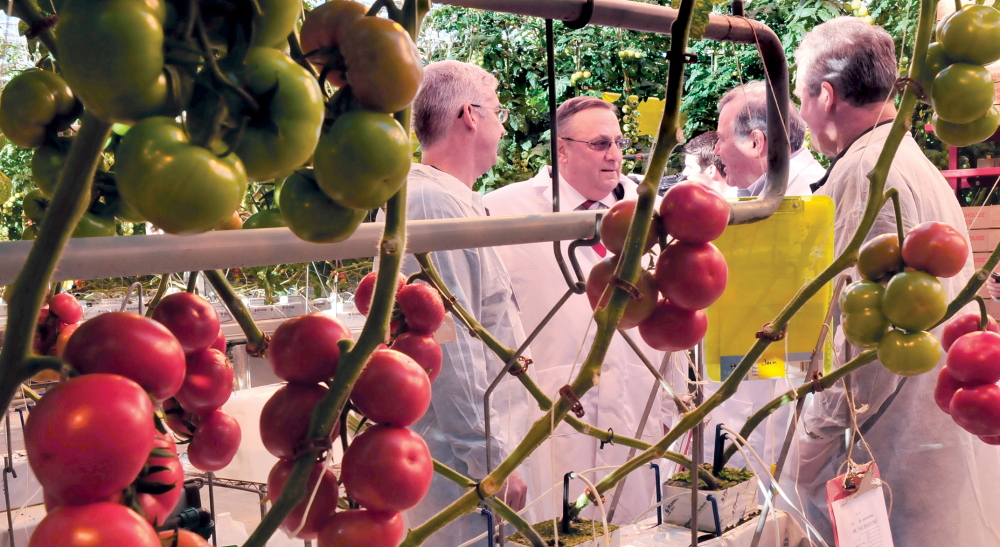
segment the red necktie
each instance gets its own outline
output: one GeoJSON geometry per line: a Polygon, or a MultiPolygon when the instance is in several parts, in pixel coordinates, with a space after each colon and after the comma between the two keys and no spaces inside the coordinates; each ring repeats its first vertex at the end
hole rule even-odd
{"type": "MultiPolygon", "coordinates": [[[[592,247],[599,256],[603,258],[607,255],[607,250],[605,246],[601,243],[597,243],[592,247]]],[[[590,210],[593,205],[601,202],[595,200],[587,200],[577,207],[577,210],[590,210]]]]}

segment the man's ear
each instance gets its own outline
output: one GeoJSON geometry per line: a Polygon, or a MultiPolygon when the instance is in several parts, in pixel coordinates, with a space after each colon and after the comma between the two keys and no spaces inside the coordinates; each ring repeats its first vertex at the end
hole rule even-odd
{"type": "Polygon", "coordinates": [[[833,110],[837,98],[836,93],[831,84],[824,80],[821,84],[820,93],[818,98],[820,103],[823,107],[825,112],[829,112],[833,110]]]}
{"type": "Polygon", "coordinates": [[[568,158],[566,152],[566,145],[564,140],[559,139],[557,143],[557,158],[560,163],[564,164],[568,162],[568,158]]]}
{"type": "Polygon", "coordinates": [[[473,115],[473,107],[469,103],[462,106],[461,117],[460,115],[459,120],[466,129],[473,130],[477,127],[478,121],[473,115]]]}
{"type": "Polygon", "coordinates": [[[766,157],[767,151],[767,141],[763,130],[757,129],[752,131],[750,136],[753,147],[760,157],[766,157]]]}

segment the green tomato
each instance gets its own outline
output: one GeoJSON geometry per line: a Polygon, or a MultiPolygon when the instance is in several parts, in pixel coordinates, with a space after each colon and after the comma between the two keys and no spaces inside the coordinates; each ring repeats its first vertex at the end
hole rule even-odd
{"type": "Polygon", "coordinates": [[[954,63],[943,70],[935,77],[931,90],[931,104],[939,118],[955,123],[970,123],[985,115],[993,104],[994,98],[994,82],[989,72],[981,65],[962,63],[954,63]]]}
{"type": "Polygon", "coordinates": [[[34,151],[31,162],[31,170],[34,183],[48,199],[54,195],[60,172],[66,159],[67,151],[58,146],[42,145],[34,151]]]}
{"type": "Polygon", "coordinates": [[[77,238],[94,237],[108,237],[116,235],[116,222],[114,216],[110,215],[99,215],[89,212],[85,212],[83,216],[75,227],[71,237],[77,238]]]}
{"type": "Polygon", "coordinates": [[[287,48],[287,39],[292,32],[299,17],[302,12],[302,3],[298,0],[257,0],[255,5],[260,7],[261,16],[255,19],[255,29],[251,45],[282,49],[287,48]]]}
{"type": "Polygon", "coordinates": [[[930,102],[930,94],[934,80],[939,73],[945,68],[956,61],[947,55],[947,53],[943,47],[939,42],[934,42],[929,45],[921,74],[920,83],[927,98],[926,102],[930,102]]]}
{"type": "Polygon", "coordinates": [[[187,234],[207,231],[227,220],[240,204],[247,190],[246,173],[240,160],[234,153],[222,158],[211,151],[189,143],[187,135],[179,123],[167,117],[152,117],[140,121],[124,136],[116,154],[116,179],[120,195],[143,217],[166,232],[187,234]]]}
{"type": "Polygon", "coordinates": [[[997,130],[1000,123],[1000,113],[996,106],[992,106],[985,115],[972,122],[964,124],[956,124],[939,118],[936,114],[931,117],[935,135],[942,141],[953,146],[961,147],[984,141],[993,135],[997,130]]]}
{"type": "Polygon", "coordinates": [[[937,28],[937,38],[947,52],[963,62],[984,65],[1000,59],[1000,11],[992,7],[981,5],[967,5],[940,21],[937,28]]]}
{"type": "Polygon", "coordinates": [[[128,204],[126,200],[122,198],[120,194],[110,199],[105,197],[108,202],[108,209],[113,216],[124,221],[133,223],[144,222],[146,220],[141,214],[128,204]]]}
{"type": "Polygon", "coordinates": [[[285,227],[286,224],[279,210],[280,209],[268,209],[260,211],[252,215],[243,222],[242,229],[272,228],[279,227],[285,227]]]}
{"type": "Polygon", "coordinates": [[[71,89],[61,77],[53,72],[36,69],[28,69],[10,80],[0,95],[0,131],[15,145],[27,148],[37,147],[45,142],[47,134],[65,130],[77,119],[82,111],[82,106],[76,99],[71,89]]]}
{"type": "Polygon", "coordinates": [[[879,308],[870,308],[845,314],[843,321],[843,327],[845,336],[852,345],[862,348],[875,348],[891,326],[889,321],[879,308]]]}
{"type": "Polygon", "coordinates": [[[281,215],[287,225],[295,235],[304,240],[315,243],[328,243],[341,241],[348,238],[357,228],[367,215],[367,211],[345,207],[329,197],[318,187],[313,169],[302,169],[289,176],[283,184],[279,200],[281,215]]]}
{"type": "Polygon", "coordinates": [[[320,188],[337,203],[359,210],[371,210],[381,206],[400,189],[411,167],[410,144],[405,131],[393,117],[387,114],[360,110],[347,112],[339,117],[330,129],[323,133],[314,154],[315,176],[320,188]]]}
{"type": "Polygon", "coordinates": [[[908,333],[894,329],[885,334],[878,346],[877,355],[883,367],[895,374],[906,376],[913,376],[925,373],[933,370],[943,355],[943,351],[939,341],[930,333],[923,331],[908,333]]]}
{"type": "MultiPolygon", "coordinates": [[[[251,49],[246,58],[242,76],[243,85],[258,102],[261,110],[251,117],[235,151],[244,163],[249,181],[270,180],[290,173],[307,162],[318,142],[325,113],[322,93],[316,79],[287,55],[275,49],[259,47],[251,49]]],[[[237,130],[229,135],[230,140],[237,139],[237,130]]]]}
{"type": "Polygon", "coordinates": [[[25,217],[36,225],[41,223],[44,217],[49,201],[40,189],[33,189],[25,194],[22,203],[22,210],[25,217]]]}
{"type": "Polygon", "coordinates": [[[21,236],[21,241],[27,241],[36,239],[38,235],[38,230],[37,225],[24,225],[21,236]]]}
{"type": "Polygon", "coordinates": [[[864,280],[853,283],[845,288],[840,297],[840,306],[842,314],[847,314],[869,309],[880,309],[881,301],[884,291],[883,287],[879,283],[864,280]]]}
{"type": "Polygon", "coordinates": [[[347,69],[346,78],[355,98],[367,109],[387,113],[399,112],[411,104],[422,81],[423,65],[419,52],[408,33],[396,22],[378,17],[364,17],[346,26],[340,36],[340,46],[347,69]]]}
{"type": "Polygon", "coordinates": [[[877,236],[864,243],[859,252],[857,268],[862,279],[879,282],[888,278],[903,268],[903,264],[898,237],[895,233],[886,233],[877,236]]]}
{"type": "Polygon", "coordinates": [[[929,329],[944,317],[947,310],[948,299],[943,287],[937,278],[925,272],[919,271],[908,271],[894,275],[886,286],[882,301],[882,311],[894,326],[910,331],[920,331],[929,329]]]}
{"type": "Polygon", "coordinates": [[[59,61],[65,79],[92,113],[107,121],[126,123],[163,112],[168,96],[167,78],[164,73],[164,39],[163,24],[166,14],[165,3],[161,0],[103,0],[97,1],[67,0],[64,9],[60,11],[56,43],[59,49],[59,61]]]}

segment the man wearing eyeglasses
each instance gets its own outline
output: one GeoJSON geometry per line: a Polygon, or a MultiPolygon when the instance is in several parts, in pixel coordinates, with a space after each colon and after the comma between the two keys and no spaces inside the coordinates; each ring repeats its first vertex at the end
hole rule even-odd
{"type": "MultiPolygon", "coordinates": [[[[502,122],[509,112],[498,103],[496,78],[478,66],[456,61],[442,61],[426,66],[422,86],[413,103],[413,127],[422,149],[421,163],[412,165],[407,184],[407,219],[469,218],[487,216],[479,194],[472,190],[473,183],[496,163],[499,142],[505,133],[502,122]]],[[[476,481],[486,477],[486,453],[491,450],[495,467],[523,437],[525,425],[512,422],[509,409],[529,404],[529,395],[515,378],[508,375],[493,394],[491,414],[491,439],[486,438],[483,402],[486,389],[505,364],[467,329],[459,327],[453,341],[441,344],[443,359],[441,371],[433,386],[431,405],[424,417],[410,428],[423,436],[434,459],[476,481]]],[[[512,293],[510,279],[496,248],[478,248],[433,252],[430,259],[460,304],[506,347],[518,347],[525,338],[512,293]]],[[[410,526],[421,525],[468,490],[435,473],[429,493],[419,505],[406,513],[410,526]]],[[[462,516],[429,538],[427,545],[438,547],[455,547],[487,532],[487,518],[477,513],[462,516]]],[[[525,506],[526,486],[516,471],[509,478],[496,496],[518,511],[525,506]]],[[[406,256],[402,269],[407,275],[420,271],[414,257],[406,256]]],[[[484,538],[474,546],[488,545],[484,538]]]]}
{"type": "MultiPolygon", "coordinates": [[[[631,144],[622,135],[615,105],[595,97],[578,97],[565,101],[556,112],[559,140],[557,148],[560,211],[608,209],[621,199],[635,199],[637,185],[622,175],[622,151],[631,144]]],[[[623,338],[616,333],[608,350],[599,384],[583,396],[584,420],[605,432],[612,429],[614,434],[634,437],[651,393],[653,378],[623,338]]],[[[573,378],[593,341],[595,329],[591,323],[592,311],[586,296],[573,294],[531,344],[533,364],[529,371],[547,395],[555,398],[559,389],[573,378]]],[[[551,438],[528,459],[525,476],[532,498],[563,482],[563,474],[622,464],[630,451],[622,445],[604,444],[561,423],[551,438]]],[[[499,248],[509,271],[525,329],[533,330],[569,289],[556,261],[552,243],[533,243],[499,248]]],[[[506,186],[484,196],[484,202],[491,216],[552,213],[552,169],[546,166],[535,178],[506,186]]],[[[612,522],[628,523],[653,503],[653,474],[637,473],[627,480],[612,522]]],[[[579,247],[575,253],[585,277],[608,254],[603,246],[579,247]]],[[[657,395],[640,438],[653,443],[662,433],[660,400],[657,395]]],[[[560,514],[562,487],[558,487],[535,506],[540,519],[560,514]]],[[[643,351],[658,366],[663,355],[643,345],[643,351]]],[[[583,491],[583,481],[572,481],[570,490],[573,497],[583,491]]],[[[604,469],[584,476],[595,482],[610,472],[604,469]]],[[[560,245],[566,264],[570,264],[566,241],[560,245]]],[[[541,415],[535,408],[531,420],[541,415]]]]}

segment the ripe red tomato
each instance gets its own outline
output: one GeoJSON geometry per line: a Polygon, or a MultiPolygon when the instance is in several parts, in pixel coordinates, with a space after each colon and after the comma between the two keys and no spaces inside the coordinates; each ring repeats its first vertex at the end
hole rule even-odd
{"type": "Polygon", "coordinates": [[[59,293],[50,298],[48,302],[49,310],[62,321],[66,323],[77,323],[82,319],[83,313],[83,309],[77,300],[71,295],[67,293],[59,293]]]}
{"type": "Polygon", "coordinates": [[[407,355],[392,349],[381,349],[373,352],[357,380],[351,392],[351,400],[358,409],[373,422],[403,427],[416,423],[427,411],[431,400],[431,384],[428,375],[420,365],[407,355]]]}
{"type": "MultiPolygon", "coordinates": [[[[957,339],[965,334],[979,330],[979,325],[981,317],[979,311],[972,311],[959,314],[955,316],[945,324],[942,335],[941,340],[942,345],[945,351],[948,351],[957,339]]],[[[987,321],[986,330],[1000,333],[1000,326],[993,317],[987,315],[987,321]]]]}
{"type": "Polygon", "coordinates": [[[400,512],[413,507],[426,495],[433,477],[433,463],[427,445],[419,435],[408,429],[377,424],[356,437],[345,453],[342,464],[342,480],[348,495],[365,508],[374,510],[400,512]]]}
{"type": "Polygon", "coordinates": [[[688,309],[704,309],[716,301],[724,292],[728,276],[728,270],[725,258],[712,243],[690,244],[679,241],[672,241],[660,255],[657,261],[654,275],[657,287],[664,297],[675,305],[688,309]]]}
{"type": "Polygon", "coordinates": [[[24,436],[30,464],[43,488],[60,504],[74,505],[106,500],[129,485],[140,472],[153,447],[155,431],[152,402],[143,389],[133,381],[118,375],[96,373],[76,377],[49,390],[31,413],[25,427],[24,436]]]}
{"type": "MultiPolygon", "coordinates": [[[[305,441],[312,411],[327,393],[329,388],[320,384],[301,384],[293,383],[285,386],[275,392],[262,408],[259,422],[261,439],[265,448],[273,455],[279,458],[290,458],[294,456],[296,447],[305,441]]],[[[331,435],[336,437],[339,427],[339,421],[331,435]]]]}
{"type": "Polygon", "coordinates": [[[336,342],[351,338],[350,330],[334,317],[320,313],[314,313],[287,320],[279,325],[273,334],[268,351],[268,357],[275,374],[284,381],[313,384],[329,380],[335,375],[341,352],[336,342]]]}
{"type": "Polygon", "coordinates": [[[420,334],[433,334],[442,324],[446,312],[441,295],[436,289],[423,283],[411,283],[398,290],[396,297],[396,302],[404,317],[408,330],[420,334]]]}
{"type": "MultiPolygon", "coordinates": [[[[359,313],[367,317],[370,309],[375,288],[377,276],[377,271],[372,271],[361,279],[354,295],[354,303],[359,313]]],[[[403,275],[399,275],[397,279],[397,285],[396,289],[397,293],[406,283],[406,279],[403,275]]]]}
{"type": "Polygon", "coordinates": [[[361,509],[341,511],[328,520],[319,533],[318,547],[396,547],[403,539],[405,532],[405,525],[401,513],[389,512],[381,512],[361,509]]]}
{"type": "Polygon", "coordinates": [[[423,335],[410,332],[404,332],[395,338],[392,344],[392,349],[404,353],[413,359],[421,368],[425,370],[431,382],[435,381],[441,370],[443,357],[441,347],[432,335],[423,335]]]}
{"type": "Polygon", "coordinates": [[[920,271],[908,271],[894,275],[887,284],[882,300],[882,311],[894,326],[911,331],[922,331],[930,328],[943,318],[947,310],[948,298],[941,284],[933,275],[920,271]]]}
{"type": "Polygon", "coordinates": [[[211,347],[220,334],[220,323],[218,315],[214,307],[202,297],[192,293],[182,292],[168,295],[161,299],[153,311],[152,318],[167,327],[177,338],[187,355],[194,354],[211,347]]]}
{"type": "Polygon", "coordinates": [[[877,355],[881,363],[886,369],[895,374],[906,376],[913,376],[928,372],[934,368],[940,360],[942,353],[939,341],[931,334],[923,331],[909,333],[896,329],[892,329],[883,336],[878,346],[877,355]]]}
{"type": "Polygon", "coordinates": [[[879,282],[890,277],[903,269],[903,265],[898,236],[893,232],[879,235],[864,243],[859,252],[857,268],[861,277],[866,280],[879,282]]]}
{"type": "Polygon", "coordinates": [[[228,353],[227,352],[227,341],[225,335],[221,329],[220,329],[215,340],[210,347],[219,351],[224,354],[228,353]]]}
{"type": "MultiPolygon", "coordinates": [[[[288,515],[279,527],[290,536],[306,540],[315,540],[321,527],[336,510],[339,496],[339,484],[333,470],[325,467],[325,462],[317,462],[313,467],[306,486],[306,496],[288,515]],[[309,511],[303,524],[303,516],[308,505],[309,511]],[[313,498],[313,493],[318,481],[320,485],[313,498]],[[302,525],[298,533],[292,534],[302,525]],[[312,498],[311,506],[308,502],[312,498]]],[[[271,501],[277,500],[284,488],[295,462],[290,459],[280,459],[273,467],[268,476],[267,483],[267,492],[271,501]]]]}
{"type": "Polygon", "coordinates": [[[730,218],[730,208],[725,199],[705,185],[690,181],[686,181],[674,185],[664,194],[659,211],[663,228],[668,235],[686,243],[707,243],[719,237],[727,226],[730,218]]]}
{"type": "Polygon", "coordinates": [[[987,444],[992,445],[1000,445],[1000,434],[995,436],[978,436],[980,440],[987,444]]]}
{"type": "Polygon", "coordinates": [[[961,427],[975,435],[986,436],[995,436],[1000,435],[1000,386],[993,384],[961,388],[953,396],[950,405],[950,413],[955,422],[961,427]]]}
{"type": "Polygon", "coordinates": [[[154,320],[135,314],[120,312],[109,312],[97,316],[83,323],[70,338],[66,344],[64,356],[71,365],[84,374],[99,372],[116,374],[128,377],[143,387],[154,399],[161,401],[173,396],[182,385],[186,367],[182,346],[168,329],[154,320]]]}
{"type": "Polygon", "coordinates": [[[187,454],[190,462],[194,467],[207,472],[215,472],[229,465],[239,448],[241,437],[241,429],[235,418],[221,410],[215,410],[201,417],[187,450],[187,454]]]}
{"type": "Polygon", "coordinates": [[[144,483],[174,486],[165,492],[155,494],[142,492],[140,487],[138,499],[144,515],[149,522],[155,526],[162,525],[170,515],[176,507],[183,492],[184,472],[177,454],[176,446],[172,437],[157,432],[154,450],[150,456],[143,471],[145,475],[142,479],[144,483]]]}
{"type": "Polygon", "coordinates": [[[98,547],[117,546],[140,547],[161,547],[161,543],[153,527],[134,511],[122,505],[104,502],[77,506],[60,507],[52,511],[40,522],[29,540],[28,547],[98,547]]]}
{"type": "Polygon", "coordinates": [[[960,383],[973,385],[982,384],[993,384],[1000,380],[1000,333],[989,331],[976,331],[963,335],[955,341],[947,355],[947,366],[952,376],[960,383]]]}
{"type": "Polygon", "coordinates": [[[648,345],[660,351],[679,351],[692,348],[702,340],[707,330],[707,317],[704,310],[689,310],[678,306],[665,299],[658,302],[652,314],[645,320],[639,323],[639,334],[648,345]]]}
{"type": "Polygon", "coordinates": [[[951,277],[961,272],[969,256],[969,245],[963,235],[953,227],[942,222],[930,221],[915,226],[905,234],[901,252],[902,258],[906,265],[914,269],[924,271],[936,277],[943,278],[951,277]]]}
{"type": "Polygon", "coordinates": [[[81,323],[73,323],[64,326],[60,331],[56,339],[54,347],[54,356],[65,359],[64,355],[66,346],[71,337],[79,327],[81,323]]]}
{"type": "Polygon", "coordinates": [[[187,411],[197,414],[203,414],[220,408],[229,398],[233,390],[234,373],[233,366],[225,355],[212,347],[187,357],[187,371],[181,389],[177,391],[175,398],[180,405],[187,411]]]}
{"type": "MultiPolygon", "coordinates": [[[[655,279],[649,271],[642,271],[635,287],[639,290],[639,298],[631,298],[626,305],[624,313],[617,328],[624,329],[633,328],[653,313],[658,295],[655,279]]],[[[594,265],[589,274],[586,284],[586,292],[592,309],[607,306],[613,289],[610,285],[614,278],[618,260],[617,256],[610,256],[594,265]]]]}
{"type": "MultiPolygon", "coordinates": [[[[621,254],[630,225],[635,212],[637,203],[636,199],[618,201],[605,213],[601,221],[599,230],[601,242],[613,254],[621,254]]],[[[651,221],[649,227],[644,252],[649,252],[657,242],[658,238],[657,224],[651,221]]]]}
{"type": "Polygon", "coordinates": [[[956,380],[950,373],[947,366],[943,366],[940,371],[937,380],[934,393],[934,398],[935,402],[943,412],[950,415],[950,406],[951,400],[957,390],[968,386],[956,380]]]}

